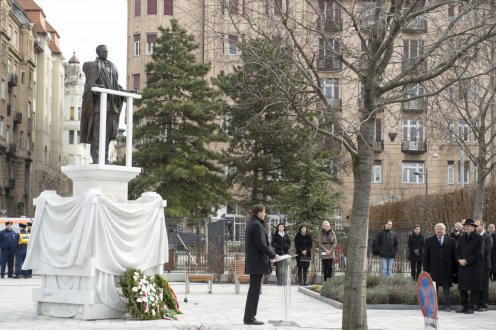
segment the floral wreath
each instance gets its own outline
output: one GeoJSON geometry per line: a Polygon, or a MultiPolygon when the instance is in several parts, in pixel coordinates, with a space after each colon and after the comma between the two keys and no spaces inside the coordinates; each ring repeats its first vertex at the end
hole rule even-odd
{"type": "Polygon", "coordinates": [[[161,318],[166,320],[177,319],[177,314],[181,314],[177,297],[169,284],[161,275],[156,274],[153,278],[144,274],[140,269],[128,269],[123,275],[121,279],[121,285],[123,293],[128,301],[128,310],[133,318],[141,320],[148,320],[161,318]]]}

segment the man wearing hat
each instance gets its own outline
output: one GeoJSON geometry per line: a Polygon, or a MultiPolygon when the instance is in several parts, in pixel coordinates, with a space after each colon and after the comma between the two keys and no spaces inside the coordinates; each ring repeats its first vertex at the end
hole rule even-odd
{"type": "Polygon", "coordinates": [[[22,265],[26,257],[27,249],[29,243],[30,235],[27,229],[27,225],[20,223],[19,226],[20,227],[18,247],[16,256],[15,277],[13,277],[17,279],[22,277],[27,278],[29,277],[29,272],[25,270],[22,270],[22,265]]]}
{"type": "Polygon", "coordinates": [[[482,279],[483,261],[483,254],[484,242],[482,236],[476,233],[476,225],[473,219],[466,219],[463,225],[464,232],[465,234],[460,237],[457,251],[458,273],[458,280],[462,309],[458,310],[457,313],[461,313],[470,314],[474,313],[474,306],[477,293],[482,290],[481,279],[482,279]],[[468,291],[470,291],[470,300],[468,297],[468,291]]]}
{"type": "Polygon", "coordinates": [[[0,262],[0,274],[1,278],[5,278],[5,271],[7,265],[8,267],[8,277],[13,279],[13,271],[14,257],[16,249],[18,244],[18,240],[19,236],[16,232],[12,230],[12,221],[6,221],[6,228],[0,232],[0,247],[2,251],[0,262]]]}

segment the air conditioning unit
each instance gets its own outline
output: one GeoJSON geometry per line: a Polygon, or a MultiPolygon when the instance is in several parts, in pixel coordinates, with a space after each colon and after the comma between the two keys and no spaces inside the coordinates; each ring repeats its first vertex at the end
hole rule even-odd
{"type": "Polygon", "coordinates": [[[416,141],[409,141],[409,148],[407,149],[412,150],[419,150],[420,146],[420,142],[416,141]]]}

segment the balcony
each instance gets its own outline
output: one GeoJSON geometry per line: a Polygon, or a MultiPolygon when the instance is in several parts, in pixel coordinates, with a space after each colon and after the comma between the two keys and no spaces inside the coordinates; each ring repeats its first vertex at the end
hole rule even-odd
{"type": "Polygon", "coordinates": [[[318,58],[317,63],[317,67],[319,71],[341,71],[342,69],[342,63],[338,58],[333,56],[329,56],[329,57],[322,58],[318,58]]]}
{"type": "Polygon", "coordinates": [[[373,149],[374,153],[380,153],[384,151],[384,144],[383,140],[379,141],[374,141],[373,144],[373,149]]]}
{"type": "Polygon", "coordinates": [[[9,87],[10,88],[18,85],[18,78],[17,74],[13,73],[9,75],[8,85],[9,87]]]}
{"type": "Polygon", "coordinates": [[[416,99],[405,102],[402,103],[402,110],[408,112],[423,112],[427,110],[427,102],[425,98],[418,98],[420,99],[416,99]]]}
{"type": "Polygon", "coordinates": [[[401,146],[401,150],[403,153],[412,154],[422,154],[426,152],[427,150],[426,142],[424,141],[403,141],[401,146]]]}
{"type": "Polygon", "coordinates": [[[15,179],[13,178],[7,178],[5,181],[5,189],[8,190],[13,190],[15,187],[15,179]]]}
{"type": "Polygon", "coordinates": [[[425,17],[419,16],[409,22],[404,26],[403,31],[405,33],[426,33],[427,31],[427,21],[425,17]]]}
{"type": "Polygon", "coordinates": [[[17,151],[16,144],[9,144],[9,146],[7,150],[7,155],[11,156],[15,156],[16,154],[16,149],[17,151]]]}
{"type": "Polygon", "coordinates": [[[342,31],[343,27],[343,22],[341,18],[326,18],[324,17],[320,19],[318,23],[321,28],[324,32],[338,32],[342,31]]]}
{"type": "Polygon", "coordinates": [[[13,117],[13,121],[14,125],[21,124],[22,122],[22,113],[20,112],[15,112],[13,117]]]}
{"type": "Polygon", "coordinates": [[[419,60],[420,59],[416,57],[414,58],[404,58],[402,64],[402,71],[406,71],[414,73],[425,73],[427,70],[427,63],[425,58],[420,64],[417,65],[419,60]],[[414,68],[415,64],[417,66],[414,68]]]}

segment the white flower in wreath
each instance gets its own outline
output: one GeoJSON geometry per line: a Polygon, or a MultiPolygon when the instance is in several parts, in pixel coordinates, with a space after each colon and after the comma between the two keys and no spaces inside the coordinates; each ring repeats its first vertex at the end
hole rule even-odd
{"type": "Polygon", "coordinates": [[[137,298],[136,301],[140,303],[143,301],[142,298],[137,298]]]}
{"type": "Polygon", "coordinates": [[[150,301],[153,301],[151,302],[155,301],[155,299],[153,295],[150,297],[150,301]]]}
{"type": "Polygon", "coordinates": [[[140,290],[139,295],[141,295],[142,297],[143,293],[142,290],[141,292],[140,290]]]}
{"type": "Polygon", "coordinates": [[[132,290],[134,292],[138,292],[138,288],[137,287],[133,287],[132,290]]]}
{"type": "Polygon", "coordinates": [[[134,281],[138,281],[138,278],[135,274],[133,277],[134,281]]]}
{"type": "Polygon", "coordinates": [[[134,272],[134,275],[138,276],[140,274],[138,272],[134,272]]]}
{"type": "Polygon", "coordinates": [[[155,310],[152,309],[152,314],[154,317],[156,313],[155,310]]]}

